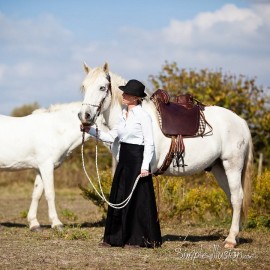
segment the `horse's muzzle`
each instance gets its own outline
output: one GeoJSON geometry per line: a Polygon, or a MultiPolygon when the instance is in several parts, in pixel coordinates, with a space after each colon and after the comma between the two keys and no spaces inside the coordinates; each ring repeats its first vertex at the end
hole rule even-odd
{"type": "Polygon", "coordinates": [[[92,116],[88,113],[87,112],[83,114],[84,113],[80,112],[78,113],[78,117],[83,125],[93,125],[94,123],[94,117],[90,117],[92,116]]]}

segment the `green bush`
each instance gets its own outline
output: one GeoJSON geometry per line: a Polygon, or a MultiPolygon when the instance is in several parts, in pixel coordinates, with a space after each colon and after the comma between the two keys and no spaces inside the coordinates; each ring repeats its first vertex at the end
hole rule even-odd
{"type": "MultiPolygon", "coordinates": [[[[193,222],[204,222],[217,219],[224,219],[229,209],[229,203],[225,194],[217,185],[213,179],[213,178],[206,177],[202,174],[198,176],[206,179],[201,184],[201,179],[191,182],[192,177],[183,178],[175,177],[167,177],[161,176],[159,181],[160,189],[162,190],[159,204],[160,216],[164,221],[174,218],[182,222],[184,221],[193,222]]],[[[155,184],[157,193],[157,185],[155,184]]]]}
{"type": "MultiPolygon", "coordinates": [[[[90,200],[96,205],[102,209],[104,217],[105,217],[105,213],[107,212],[107,205],[100,197],[96,192],[90,183],[86,187],[82,185],[78,185],[82,192],[82,195],[85,199],[90,200]]],[[[112,176],[111,169],[107,169],[100,172],[100,177],[102,189],[105,197],[109,200],[109,196],[112,182],[112,176]]],[[[97,177],[93,178],[92,176],[91,180],[97,190],[101,193],[99,186],[97,177]]]]}
{"type": "Polygon", "coordinates": [[[65,208],[66,209],[62,209],[61,211],[61,215],[67,219],[68,220],[72,221],[76,221],[78,217],[77,216],[74,212],[70,210],[65,208]]]}
{"type": "Polygon", "coordinates": [[[270,171],[266,170],[261,176],[257,178],[254,185],[255,187],[252,199],[253,207],[259,214],[265,214],[270,213],[270,171]]]}
{"type": "MultiPolygon", "coordinates": [[[[166,221],[174,219],[182,221],[187,220],[191,222],[208,221],[227,218],[226,214],[228,214],[229,209],[229,203],[224,193],[217,185],[213,179],[213,177],[207,177],[203,174],[200,176],[205,179],[194,180],[194,177],[185,178],[179,177],[170,177],[160,176],[156,178],[153,178],[154,185],[156,193],[156,197],[159,214],[161,220],[166,221]],[[206,181],[206,183],[201,183],[201,181],[206,181]]],[[[81,185],[82,194],[84,198],[91,200],[94,204],[100,207],[105,215],[107,210],[107,206],[97,194],[91,186],[84,187],[81,185]]],[[[109,196],[112,180],[111,170],[106,170],[101,172],[101,181],[104,193],[107,199],[109,196]]],[[[97,189],[99,190],[97,180],[92,179],[97,189]]]]}
{"type": "Polygon", "coordinates": [[[251,209],[249,212],[248,220],[246,226],[249,228],[254,228],[259,227],[270,228],[270,174],[270,170],[266,170],[262,175],[255,180],[253,189],[252,204],[251,209]]]}
{"type": "MultiPolygon", "coordinates": [[[[160,220],[164,222],[175,221],[194,223],[206,222],[207,223],[228,223],[231,219],[231,206],[224,192],[219,186],[211,173],[201,173],[203,174],[185,177],[159,176],[152,179],[155,187],[156,197],[160,220]]],[[[269,216],[270,212],[270,171],[266,171],[262,176],[255,181],[253,187],[252,202],[248,218],[245,224],[247,228],[261,227],[270,228],[270,222],[269,216]]],[[[92,201],[103,210],[104,216],[107,210],[107,205],[98,196],[90,185],[86,187],[81,187],[84,197],[92,201]]],[[[105,195],[108,199],[112,180],[111,170],[108,169],[101,172],[101,181],[105,195]]],[[[96,180],[94,180],[98,189],[99,190],[96,180]]]]}

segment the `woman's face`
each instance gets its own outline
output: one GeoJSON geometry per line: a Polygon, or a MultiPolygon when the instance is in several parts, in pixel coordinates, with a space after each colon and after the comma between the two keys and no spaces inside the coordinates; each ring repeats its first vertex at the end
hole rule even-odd
{"type": "Polygon", "coordinates": [[[122,95],[122,103],[126,105],[137,105],[139,97],[138,97],[124,93],[122,95]]]}

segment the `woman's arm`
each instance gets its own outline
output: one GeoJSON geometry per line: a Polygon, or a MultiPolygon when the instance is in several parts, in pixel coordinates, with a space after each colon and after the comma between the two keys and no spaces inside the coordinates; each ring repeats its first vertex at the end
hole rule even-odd
{"type": "MultiPolygon", "coordinates": [[[[145,114],[145,118],[144,116],[141,122],[142,130],[142,131],[144,139],[144,150],[142,166],[141,165],[142,177],[146,172],[144,171],[149,171],[149,166],[153,156],[154,152],[154,143],[153,139],[152,122],[151,116],[149,114],[145,114]]],[[[149,174],[145,175],[146,176],[149,174]]]]}
{"type": "Polygon", "coordinates": [[[102,141],[110,143],[113,143],[115,140],[117,136],[117,127],[116,127],[111,130],[107,132],[101,131],[102,130],[98,129],[98,135],[96,128],[95,128],[91,126],[85,126],[81,125],[81,131],[84,131],[89,134],[93,137],[95,137],[102,141]]]}

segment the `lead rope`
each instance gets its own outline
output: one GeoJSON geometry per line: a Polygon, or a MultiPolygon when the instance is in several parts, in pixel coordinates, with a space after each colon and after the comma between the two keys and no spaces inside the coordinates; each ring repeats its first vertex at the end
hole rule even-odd
{"type": "Polygon", "coordinates": [[[83,130],[82,137],[82,143],[81,150],[82,164],[84,172],[89,182],[100,198],[104,201],[111,207],[117,209],[121,209],[125,207],[129,202],[132,196],[135,189],[140,178],[140,173],[136,179],[130,194],[129,195],[125,200],[120,203],[114,204],[108,201],[105,196],[103,192],[102,186],[101,184],[99,172],[98,168],[98,164],[97,160],[98,160],[97,156],[98,150],[98,141],[96,138],[96,156],[95,154],[96,162],[96,168],[98,179],[99,186],[101,193],[101,195],[94,185],[86,170],[84,158],[84,147],[85,137],[85,133],[83,130]]]}

